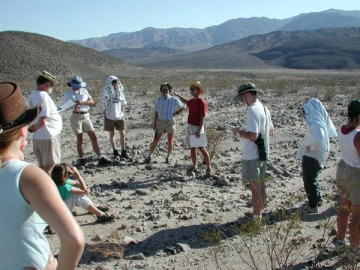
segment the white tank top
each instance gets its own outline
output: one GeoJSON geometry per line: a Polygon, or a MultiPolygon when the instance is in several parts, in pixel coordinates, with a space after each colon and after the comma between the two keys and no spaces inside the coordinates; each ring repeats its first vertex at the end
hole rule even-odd
{"type": "Polygon", "coordinates": [[[341,128],[337,131],[338,135],[338,140],[342,156],[343,161],[350,166],[358,168],[360,168],[360,158],[358,153],[354,145],[354,139],[357,133],[360,132],[360,129],[355,129],[349,133],[348,134],[344,134],[341,132],[341,128]]]}
{"type": "Polygon", "coordinates": [[[22,270],[25,267],[33,267],[39,269],[44,269],[47,263],[48,257],[51,252],[46,238],[43,234],[44,229],[47,225],[23,197],[19,188],[19,179],[24,168],[31,164],[18,160],[12,160],[0,169],[0,260],[0,269],[22,270]]]}

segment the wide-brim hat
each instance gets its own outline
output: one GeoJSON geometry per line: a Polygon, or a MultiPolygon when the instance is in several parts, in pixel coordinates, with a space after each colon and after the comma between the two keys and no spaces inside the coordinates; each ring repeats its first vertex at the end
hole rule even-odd
{"type": "Polygon", "coordinates": [[[74,88],[82,88],[86,87],[86,84],[80,76],[76,76],[74,77],[68,82],[67,83],[68,86],[74,88]]]}
{"type": "Polygon", "coordinates": [[[54,85],[58,84],[59,82],[57,81],[55,76],[50,73],[46,71],[37,71],[38,74],[48,80],[54,83],[54,85]]]}
{"type": "Polygon", "coordinates": [[[237,90],[237,94],[234,98],[235,101],[240,100],[240,95],[246,92],[254,91],[259,93],[263,94],[263,91],[260,90],[256,88],[255,84],[251,83],[245,83],[241,85],[240,85],[237,90]]]}
{"type": "Polygon", "coordinates": [[[168,86],[169,90],[170,93],[172,89],[172,86],[168,83],[167,82],[160,85],[160,92],[163,93],[162,91],[162,87],[164,86],[168,86]]]}
{"type": "Polygon", "coordinates": [[[2,82],[0,85],[0,134],[3,134],[30,124],[37,116],[41,110],[40,106],[28,109],[23,98],[20,88],[18,85],[12,82],[2,82]]]}
{"type": "Polygon", "coordinates": [[[204,86],[198,81],[192,81],[189,83],[189,87],[194,86],[198,87],[200,90],[200,94],[204,94],[205,90],[204,86]]]}

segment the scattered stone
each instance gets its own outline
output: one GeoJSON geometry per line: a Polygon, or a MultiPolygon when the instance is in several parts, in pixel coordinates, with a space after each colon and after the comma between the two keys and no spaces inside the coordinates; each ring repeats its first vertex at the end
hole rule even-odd
{"type": "Polygon", "coordinates": [[[144,196],[149,194],[148,193],[146,190],[138,189],[135,191],[135,195],[136,194],[140,196],[144,196]]]}
{"type": "Polygon", "coordinates": [[[99,241],[103,240],[103,237],[97,234],[98,235],[94,235],[96,236],[91,239],[94,241],[99,241]]]}
{"type": "Polygon", "coordinates": [[[225,177],[227,176],[221,176],[217,178],[216,178],[215,182],[217,185],[224,186],[229,186],[231,185],[229,180],[225,177]]]}
{"type": "Polygon", "coordinates": [[[174,246],[181,252],[185,252],[185,253],[190,251],[191,249],[189,245],[188,244],[178,243],[174,246]]]}
{"type": "Polygon", "coordinates": [[[130,260],[145,260],[145,257],[143,253],[139,253],[131,255],[125,257],[125,259],[130,260]]]}

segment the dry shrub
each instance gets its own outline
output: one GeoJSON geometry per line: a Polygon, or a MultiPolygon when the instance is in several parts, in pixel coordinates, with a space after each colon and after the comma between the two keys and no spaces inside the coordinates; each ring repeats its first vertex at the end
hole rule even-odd
{"type": "Polygon", "coordinates": [[[207,148],[210,158],[210,160],[214,160],[212,159],[218,154],[220,149],[221,149],[221,145],[223,140],[223,135],[222,131],[214,127],[214,125],[210,125],[210,126],[206,128],[207,148]]]}
{"type": "Polygon", "coordinates": [[[114,231],[111,232],[109,236],[109,240],[104,241],[104,242],[93,244],[86,244],[85,247],[86,251],[91,255],[98,257],[109,258],[119,258],[119,259],[123,258],[124,252],[125,250],[123,242],[122,244],[123,235],[118,232],[114,230],[114,231]]]}

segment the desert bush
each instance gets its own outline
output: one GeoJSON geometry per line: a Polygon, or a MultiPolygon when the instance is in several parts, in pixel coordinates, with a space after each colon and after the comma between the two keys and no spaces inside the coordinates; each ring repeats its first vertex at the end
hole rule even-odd
{"type": "Polygon", "coordinates": [[[213,125],[209,125],[206,129],[207,147],[208,152],[211,160],[218,154],[222,146],[222,141],[223,143],[224,139],[223,131],[219,130],[213,125]]]}

